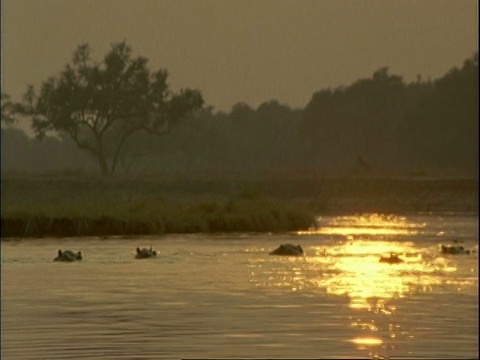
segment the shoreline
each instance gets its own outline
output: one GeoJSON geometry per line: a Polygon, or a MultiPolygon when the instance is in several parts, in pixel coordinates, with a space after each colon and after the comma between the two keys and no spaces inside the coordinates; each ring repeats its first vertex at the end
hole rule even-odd
{"type": "MultiPolygon", "coordinates": [[[[2,217],[1,222],[2,231],[1,240],[35,239],[50,238],[69,238],[96,237],[106,240],[111,238],[130,239],[134,237],[171,235],[172,234],[201,234],[210,235],[244,233],[255,233],[259,234],[276,233],[284,233],[308,230],[307,222],[304,222],[304,226],[298,227],[293,224],[289,227],[284,226],[280,228],[273,226],[269,228],[263,227],[236,227],[232,228],[231,224],[220,226],[214,230],[196,228],[186,229],[173,228],[169,229],[162,228],[160,224],[153,228],[151,222],[143,221],[127,221],[115,219],[93,219],[65,218],[20,219],[6,218],[2,217]]],[[[313,217],[313,222],[309,223],[311,227],[317,217],[328,216],[349,216],[357,214],[391,214],[405,216],[413,215],[444,216],[478,216],[478,211],[413,211],[379,212],[359,211],[361,212],[332,212],[319,214],[313,217]]],[[[245,218],[239,222],[245,224],[245,218]]]]}
{"type": "MultiPolygon", "coordinates": [[[[269,229],[261,230],[248,229],[224,230],[220,229],[215,231],[161,231],[159,232],[146,230],[144,231],[136,231],[135,229],[145,229],[147,225],[141,222],[131,224],[116,222],[130,229],[123,232],[118,232],[103,226],[101,231],[97,231],[98,228],[92,227],[88,230],[84,231],[77,231],[72,227],[74,223],[72,219],[66,222],[62,219],[51,219],[45,220],[50,224],[46,226],[44,222],[36,225],[36,229],[34,234],[24,230],[29,227],[28,221],[16,219],[2,219],[2,232],[1,241],[32,239],[55,238],[77,238],[96,237],[103,240],[120,239],[131,239],[135,237],[146,237],[153,236],[199,234],[206,235],[238,234],[242,233],[261,234],[280,234],[301,231],[306,231],[308,227],[274,230],[269,229]],[[57,224],[68,224],[70,221],[70,225],[64,226],[57,224]],[[5,228],[9,230],[4,231],[5,228]]],[[[455,216],[474,216],[478,217],[478,212],[432,211],[428,212],[407,212],[383,213],[381,214],[410,215],[434,215],[455,216]]],[[[373,214],[373,212],[363,212],[359,213],[336,213],[322,214],[317,216],[349,216],[353,214],[373,214]]]]}

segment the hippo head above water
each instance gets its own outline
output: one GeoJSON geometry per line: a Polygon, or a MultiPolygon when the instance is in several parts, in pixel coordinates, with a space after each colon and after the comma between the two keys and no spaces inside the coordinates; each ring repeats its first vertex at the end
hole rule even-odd
{"type": "Polygon", "coordinates": [[[139,249],[141,248],[137,247],[136,252],[135,258],[138,259],[143,259],[155,257],[157,256],[157,251],[152,248],[154,247],[150,247],[150,249],[145,248],[139,249]]]}
{"type": "Polygon", "coordinates": [[[446,245],[440,244],[439,248],[441,253],[446,254],[454,255],[463,254],[467,254],[467,255],[471,253],[471,251],[466,249],[462,246],[458,245],[446,245]]]}
{"type": "Polygon", "coordinates": [[[302,247],[299,245],[285,244],[281,244],[278,248],[268,254],[273,255],[294,256],[303,256],[304,254],[302,247]]]}
{"type": "Polygon", "coordinates": [[[58,251],[57,257],[53,260],[56,261],[71,262],[75,261],[79,261],[83,259],[83,256],[81,250],[76,253],[72,251],[68,250],[62,251],[60,248],[58,251]]]}
{"type": "Polygon", "coordinates": [[[394,253],[391,253],[389,257],[381,256],[379,262],[383,263],[394,264],[403,263],[404,261],[404,260],[400,258],[398,254],[394,253]]]}

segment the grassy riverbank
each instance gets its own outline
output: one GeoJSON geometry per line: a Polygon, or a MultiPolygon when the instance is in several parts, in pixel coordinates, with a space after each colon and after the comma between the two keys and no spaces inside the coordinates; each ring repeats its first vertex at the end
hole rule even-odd
{"type": "Polygon", "coordinates": [[[43,177],[11,176],[2,178],[2,202],[1,207],[2,237],[82,236],[135,235],[146,234],[213,232],[272,232],[291,231],[308,228],[314,220],[314,215],[329,214],[346,214],[367,212],[388,213],[399,213],[425,211],[441,211],[478,212],[478,189],[476,180],[462,179],[397,179],[375,178],[340,178],[270,180],[266,179],[254,181],[224,179],[220,180],[174,180],[145,178],[141,179],[106,179],[82,177],[43,177]]]}
{"type": "Polygon", "coordinates": [[[196,188],[183,187],[177,188],[165,183],[153,181],[138,181],[111,179],[6,178],[2,180],[2,205],[1,224],[2,237],[82,236],[139,235],[173,233],[254,232],[282,232],[308,228],[314,220],[313,213],[296,204],[281,199],[268,197],[247,189],[228,193],[196,188]]]}

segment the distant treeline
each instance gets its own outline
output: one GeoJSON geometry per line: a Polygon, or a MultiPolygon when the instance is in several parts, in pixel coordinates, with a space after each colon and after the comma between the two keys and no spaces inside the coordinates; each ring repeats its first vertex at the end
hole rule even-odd
{"type": "MultiPolygon", "coordinates": [[[[211,108],[205,107],[176,126],[166,136],[158,137],[141,132],[129,138],[122,151],[118,169],[119,174],[149,174],[180,175],[207,174],[211,175],[238,174],[262,175],[270,173],[290,175],[317,176],[330,174],[419,175],[452,175],[476,177],[478,170],[478,52],[459,67],[455,67],[442,77],[433,81],[419,78],[415,82],[407,83],[399,76],[389,74],[388,68],[378,69],[371,78],[359,80],[347,87],[320,90],[314,94],[304,109],[293,109],[274,100],[261,104],[256,110],[243,102],[234,105],[230,112],[216,112],[211,108]]],[[[97,164],[76,146],[70,138],[46,136],[42,141],[30,138],[21,130],[7,126],[2,128],[1,151],[2,173],[61,171],[79,173],[97,172],[97,164]]]]}

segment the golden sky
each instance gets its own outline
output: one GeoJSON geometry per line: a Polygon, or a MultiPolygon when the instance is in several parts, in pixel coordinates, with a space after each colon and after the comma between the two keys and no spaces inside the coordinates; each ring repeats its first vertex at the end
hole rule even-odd
{"type": "Polygon", "coordinates": [[[169,71],[171,88],[190,87],[201,89],[207,103],[219,110],[229,110],[236,102],[245,101],[254,107],[273,98],[292,107],[304,107],[314,92],[324,88],[350,84],[357,79],[369,77],[380,67],[389,66],[390,72],[403,76],[406,81],[414,81],[418,73],[425,77],[437,78],[454,66],[458,66],[478,48],[477,0],[80,0],[2,0],[2,89],[19,101],[27,84],[38,85],[49,76],[57,74],[70,59],[77,45],[87,42],[92,46],[94,58],[100,60],[113,42],[125,40],[132,46],[134,54],[147,56],[151,69],[165,68],[169,71]]]}

